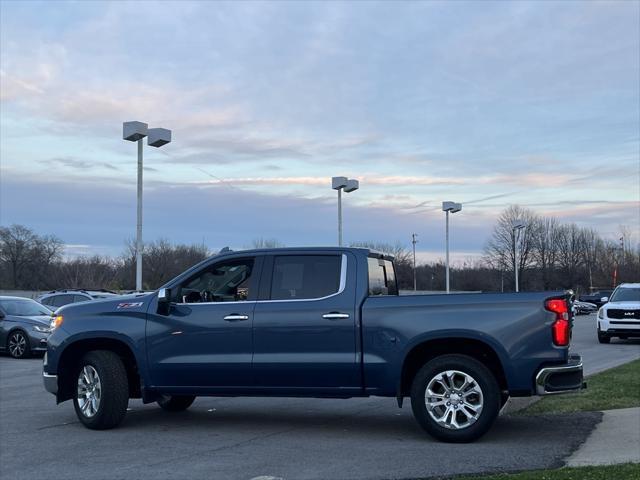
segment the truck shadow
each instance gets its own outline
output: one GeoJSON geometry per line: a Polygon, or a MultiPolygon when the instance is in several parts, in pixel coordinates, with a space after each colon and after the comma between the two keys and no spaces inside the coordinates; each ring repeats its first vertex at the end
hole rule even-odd
{"type": "MultiPolygon", "coordinates": [[[[332,409],[307,409],[301,407],[280,411],[243,406],[231,406],[204,408],[196,403],[190,410],[176,414],[165,412],[156,407],[146,406],[130,411],[119,430],[139,430],[173,432],[214,435],[272,434],[277,435],[295,431],[319,439],[330,437],[350,438],[354,440],[383,441],[396,440],[402,442],[436,442],[415,421],[409,407],[399,411],[388,405],[374,407],[369,411],[348,413],[338,412],[332,409]]],[[[549,442],[554,436],[563,440],[568,429],[574,432],[582,429],[587,435],[601,419],[601,412],[581,412],[571,415],[505,416],[499,417],[490,432],[476,443],[492,443],[503,444],[515,441],[521,442],[528,437],[532,441],[546,437],[549,442]]]]}

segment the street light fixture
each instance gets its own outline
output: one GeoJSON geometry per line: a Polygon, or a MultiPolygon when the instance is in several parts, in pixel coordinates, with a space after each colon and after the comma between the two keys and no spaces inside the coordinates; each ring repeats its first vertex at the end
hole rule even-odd
{"type": "Polygon", "coordinates": [[[136,243],[136,291],[142,290],[142,201],[143,179],[143,139],[148,136],[148,146],[159,147],[171,142],[171,130],[160,128],[155,128],[149,129],[146,123],[135,121],[123,122],[123,139],[137,143],[137,220],[136,243]]]}
{"type": "Polygon", "coordinates": [[[337,190],[338,192],[338,246],[342,246],[342,189],[347,193],[355,191],[359,189],[359,181],[354,179],[348,179],[345,177],[332,177],[332,189],[337,190]]]}
{"type": "Polygon", "coordinates": [[[449,201],[442,202],[442,209],[446,214],[446,293],[450,293],[450,275],[449,252],[449,213],[456,213],[462,210],[462,204],[449,201]]]}
{"type": "Polygon", "coordinates": [[[518,231],[526,227],[526,223],[522,220],[518,219],[512,222],[513,253],[514,263],[515,287],[515,292],[519,292],[518,263],[517,259],[516,236],[520,237],[518,231]]]}

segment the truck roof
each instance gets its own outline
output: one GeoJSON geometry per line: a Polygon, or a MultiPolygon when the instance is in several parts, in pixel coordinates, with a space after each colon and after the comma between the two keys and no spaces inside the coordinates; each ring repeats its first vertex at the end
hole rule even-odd
{"type": "Polygon", "coordinates": [[[223,256],[240,253],[247,254],[276,254],[280,252],[302,252],[300,253],[322,250],[334,251],[338,252],[351,251],[355,253],[362,254],[367,256],[371,255],[379,258],[383,258],[393,260],[394,257],[379,251],[363,247],[347,247],[325,246],[310,246],[306,247],[288,247],[266,248],[235,250],[231,250],[226,247],[214,256],[223,256]]]}

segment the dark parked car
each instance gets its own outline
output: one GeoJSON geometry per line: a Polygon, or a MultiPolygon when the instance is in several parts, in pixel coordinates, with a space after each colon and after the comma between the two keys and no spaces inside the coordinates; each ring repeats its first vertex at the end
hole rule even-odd
{"type": "Polygon", "coordinates": [[[587,302],[579,301],[574,301],[573,306],[575,310],[576,315],[591,314],[597,312],[598,308],[595,304],[587,302]]]}
{"type": "Polygon", "coordinates": [[[578,300],[584,302],[592,303],[598,308],[602,306],[605,302],[602,301],[603,298],[609,298],[614,290],[600,290],[589,294],[584,294],[579,296],[578,300]]]}
{"type": "Polygon", "coordinates": [[[285,396],[337,398],[376,396],[396,397],[399,407],[408,396],[417,421],[429,434],[444,441],[465,442],[478,438],[490,428],[509,396],[541,395],[579,389],[583,386],[581,358],[568,353],[571,332],[570,291],[506,294],[398,295],[392,258],[367,249],[349,248],[285,248],[222,253],[198,264],[151,294],[64,306],[58,310],[43,367],[44,387],[61,401],[72,400],[79,420],[90,429],[115,428],[125,417],[129,398],[142,398],[144,403],[156,402],[167,411],[187,410],[197,396],[285,396]]]}
{"type": "Polygon", "coordinates": [[[31,299],[19,297],[0,296],[0,350],[7,351],[13,358],[26,358],[35,352],[45,352],[47,345],[47,337],[51,331],[52,311],[48,308],[31,299]]]}
{"type": "Polygon", "coordinates": [[[67,289],[52,291],[38,297],[36,300],[41,303],[54,309],[54,310],[60,307],[68,304],[110,298],[119,295],[115,292],[104,290],[67,289]]]}

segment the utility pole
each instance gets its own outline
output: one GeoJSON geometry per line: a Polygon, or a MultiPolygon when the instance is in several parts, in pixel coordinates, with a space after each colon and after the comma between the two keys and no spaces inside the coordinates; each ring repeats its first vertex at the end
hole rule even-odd
{"type": "Polygon", "coordinates": [[[417,239],[416,241],[417,234],[413,232],[412,236],[413,252],[413,273],[414,287],[414,291],[417,291],[417,287],[416,266],[416,247],[417,239]]]}

